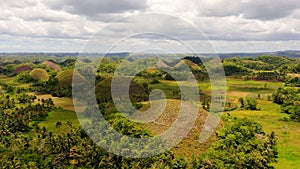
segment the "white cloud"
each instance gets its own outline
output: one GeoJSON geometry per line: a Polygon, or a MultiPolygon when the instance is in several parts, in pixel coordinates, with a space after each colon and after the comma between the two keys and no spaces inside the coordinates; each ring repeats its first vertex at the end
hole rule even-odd
{"type": "MultiPolygon", "coordinates": [[[[49,46],[58,51],[63,49],[72,51],[80,49],[77,45],[75,49],[71,49],[73,43],[77,40],[81,42],[88,39],[102,27],[113,20],[125,16],[130,16],[134,14],[148,12],[155,12],[176,16],[194,24],[202,30],[208,38],[214,41],[218,49],[226,51],[230,49],[234,50],[245,49],[258,50],[281,49],[280,45],[287,49],[289,44],[294,50],[297,40],[300,40],[300,3],[296,0],[267,0],[263,1],[255,0],[239,0],[235,1],[221,0],[192,0],[188,1],[180,0],[149,0],[145,1],[135,0],[126,0],[116,1],[102,0],[104,1],[92,0],[83,1],[75,0],[20,0],[18,1],[3,1],[0,5],[1,9],[0,14],[0,35],[7,35],[10,39],[5,40],[5,36],[2,37],[2,45],[1,49],[5,52],[5,46],[11,46],[6,50],[12,50],[14,47],[20,49],[20,44],[25,45],[19,38],[24,37],[31,40],[28,41],[42,51],[42,47],[38,44],[45,44],[45,50],[50,48],[49,46]],[[41,43],[48,40],[52,42],[56,39],[58,44],[64,40],[67,44],[57,48],[53,43],[47,47],[47,42],[41,43]],[[267,42],[273,46],[267,48],[267,42]],[[34,44],[34,38],[38,42],[34,44]]],[[[116,21],[117,23],[101,32],[102,37],[106,37],[106,41],[113,42],[119,38],[126,35],[130,32],[134,33],[139,32],[157,32],[173,36],[187,42],[198,40],[200,45],[203,38],[192,26],[185,22],[171,17],[155,15],[157,17],[133,17],[116,21]]],[[[135,42],[142,41],[141,39],[156,39],[161,40],[157,36],[137,37],[135,42]]],[[[161,42],[160,44],[171,49],[171,45],[161,42]]],[[[102,46],[108,46],[104,41],[102,46]]]]}

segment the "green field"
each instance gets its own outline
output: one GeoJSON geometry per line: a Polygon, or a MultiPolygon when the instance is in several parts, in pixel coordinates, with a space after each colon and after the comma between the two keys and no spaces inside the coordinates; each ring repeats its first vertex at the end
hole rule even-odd
{"type": "Polygon", "coordinates": [[[10,77],[0,74],[0,83],[3,83],[11,85],[17,87],[22,87],[27,88],[31,85],[29,84],[25,84],[17,82],[14,77],[10,77]]]}
{"type": "Polygon", "coordinates": [[[259,107],[262,109],[259,111],[254,111],[238,110],[230,112],[230,115],[237,117],[246,117],[251,119],[262,124],[263,128],[269,135],[273,130],[278,138],[278,147],[279,155],[278,162],[274,164],[274,167],[279,168],[291,168],[296,169],[300,167],[300,124],[296,122],[286,122],[281,119],[288,116],[286,114],[280,113],[280,106],[276,105],[269,101],[259,101],[259,107]]]}
{"type": "Polygon", "coordinates": [[[258,101],[258,107],[262,110],[258,111],[236,110],[229,113],[233,116],[242,118],[243,117],[252,119],[262,125],[266,133],[270,134],[273,130],[278,138],[278,149],[279,153],[278,157],[278,162],[272,165],[276,168],[293,168],[295,169],[300,167],[300,124],[296,122],[289,122],[283,121],[284,117],[288,118],[288,115],[280,112],[280,106],[271,102],[272,101],[267,101],[267,95],[271,95],[273,91],[280,87],[284,87],[284,84],[280,82],[249,81],[235,79],[227,79],[227,85],[228,89],[227,94],[228,99],[232,100],[236,102],[238,98],[243,97],[254,97],[256,98],[258,94],[261,94],[261,100],[258,101]],[[265,89],[265,84],[267,84],[265,89]]]}
{"type": "Polygon", "coordinates": [[[40,122],[39,125],[41,127],[45,127],[50,131],[54,132],[55,133],[60,133],[65,131],[69,128],[68,123],[75,127],[77,127],[80,125],[75,112],[61,109],[54,109],[56,110],[52,110],[48,115],[48,116],[45,121],[40,122]],[[58,128],[56,128],[56,124],[57,122],[61,122],[63,124],[58,128]]]}

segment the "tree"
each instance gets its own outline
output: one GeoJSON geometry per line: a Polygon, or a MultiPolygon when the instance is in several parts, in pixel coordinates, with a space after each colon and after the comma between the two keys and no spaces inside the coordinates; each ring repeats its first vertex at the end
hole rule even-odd
{"type": "Polygon", "coordinates": [[[250,97],[246,98],[246,108],[250,110],[257,110],[257,106],[258,102],[253,98],[248,98],[250,97]]]}
{"type": "Polygon", "coordinates": [[[205,99],[202,104],[202,108],[208,111],[210,108],[210,101],[207,99],[205,99]]]}
{"type": "Polygon", "coordinates": [[[239,98],[238,102],[241,104],[240,108],[244,108],[245,107],[245,103],[243,98],[241,98],[243,97],[239,98]]]}
{"type": "Polygon", "coordinates": [[[259,168],[257,169],[272,168],[268,165],[272,162],[275,162],[278,154],[276,146],[276,137],[273,131],[270,135],[266,135],[263,131],[261,125],[255,122],[248,119],[233,119],[229,116],[228,119],[225,119],[226,125],[224,128],[217,132],[217,140],[208,151],[208,152],[201,156],[197,159],[192,159],[191,164],[192,168],[259,168]]]}
{"type": "Polygon", "coordinates": [[[56,122],[56,126],[55,124],[56,128],[60,128],[62,126],[62,122],[61,123],[60,121],[56,122]]]}

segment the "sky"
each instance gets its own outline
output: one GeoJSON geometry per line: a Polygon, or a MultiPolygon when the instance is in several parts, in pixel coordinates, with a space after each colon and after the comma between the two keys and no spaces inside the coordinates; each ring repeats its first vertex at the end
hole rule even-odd
{"type": "Polygon", "coordinates": [[[229,52],[252,52],[290,50],[300,50],[300,3],[296,0],[237,0],[233,1],[225,0],[101,0],[19,0],[17,1],[1,1],[0,6],[0,52],[105,52],[109,51],[120,52],[143,52],[147,51],[166,52],[187,52],[191,50],[196,52],[211,53],[212,51],[220,53],[229,52]]]}

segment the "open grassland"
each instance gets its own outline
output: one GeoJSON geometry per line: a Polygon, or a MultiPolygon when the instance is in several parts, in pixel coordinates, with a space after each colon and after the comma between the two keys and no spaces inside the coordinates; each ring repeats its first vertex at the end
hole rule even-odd
{"type": "Polygon", "coordinates": [[[257,98],[259,93],[261,95],[261,99],[258,102],[258,107],[262,110],[258,111],[237,110],[230,112],[231,116],[242,118],[246,117],[255,121],[262,124],[264,131],[269,134],[273,131],[275,132],[278,139],[278,162],[273,164],[274,167],[279,169],[283,168],[296,169],[300,168],[300,123],[296,122],[292,122],[282,121],[289,116],[280,112],[280,106],[276,104],[272,103],[272,101],[267,101],[267,96],[272,94],[277,88],[284,86],[284,83],[278,82],[254,81],[247,81],[235,79],[227,79],[227,89],[228,87],[227,95],[227,99],[237,103],[238,98],[243,97],[250,97],[257,98]]]}
{"type": "Polygon", "coordinates": [[[248,92],[255,93],[267,94],[271,93],[279,87],[283,87],[284,85],[284,83],[283,82],[279,82],[261,81],[247,80],[247,81],[239,79],[228,78],[227,81],[227,88],[229,92],[232,91],[248,92]]]}
{"type": "Polygon", "coordinates": [[[66,131],[70,127],[70,123],[73,126],[77,127],[80,125],[75,112],[61,109],[55,109],[50,112],[47,117],[46,120],[40,123],[39,122],[39,127],[44,127],[51,131],[55,133],[60,133],[66,131]],[[57,127],[56,124],[57,122],[61,122],[62,124],[61,126],[57,127]]]}
{"type": "Polygon", "coordinates": [[[230,112],[230,115],[241,118],[245,117],[253,120],[261,124],[262,124],[264,131],[269,134],[270,134],[273,130],[278,138],[278,150],[279,154],[278,162],[273,164],[275,168],[279,168],[279,169],[283,168],[296,169],[300,168],[300,123],[294,122],[288,122],[281,120],[285,117],[289,116],[280,112],[280,106],[269,101],[264,100],[260,100],[258,106],[262,109],[259,111],[237,110],[230,112]]]}
{"type": "Polygon", "coordinates": [[[246,97],[258,98],[258,94],[261,99],[266,99],[271,96],[274,91],[280,87],[284,87],[284,83],[282,82],[275,82],[261,81],[257,81],[249,80],[247,81],[239,79],[228,78],[226,83],[227,87],[227,93],[226,91],[227,100],[237,102],[237,100],[241,97],[245,98],[246,97]]]}

